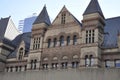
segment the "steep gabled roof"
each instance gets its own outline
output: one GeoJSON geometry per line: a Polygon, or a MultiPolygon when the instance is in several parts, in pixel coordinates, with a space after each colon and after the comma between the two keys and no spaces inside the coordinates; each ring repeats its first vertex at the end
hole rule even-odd
{"type": "Polygon", "coordinates": [[[46,23],[48,25],[52,24],[51,23],[51,21],[50,21],[48,13],[46,9],[46,6],[44,6],[41,12],[33,24],[46,23]]]}
{"type": "MultiPolygon", "coordinates": [[[[27,32],[22,34],[21,34],[16,37],[11,43],[14,44],[14,45],[16,49],[11,53],[10,54],[7,58],[15,58],[17,53],[17,49],[22,41],[26,42],[25,43],[25,51],[27,51],[28,52],[30,48],[30,44],[31,36],[31,32],[27,32]]],[[[25,56],[29,54],[28,53],[26,54],[25,55],[25,56]]]]}
{"type": "Polygon", "coordinates": [[[4,37],[5,32],[9,21],[10,17],[6,17],[8,18],[1,18],[0,21],[0,39],[1,41],[4,37]]]}
{"type": "Polygon", "coordinates": [[[67,9],[65,5],[63,7],[58,14],[52,23],[52,25],[56,25],[56,24],[60,25],[61,23],[61,17],[62,13],[66,13],[66,23],[69,22],[74,21],[72,22],[77,22],[81,27],[82,25],[76,17],[67,9]],[[70,16],[67,16],[68,15],[70,16]],[[69,19],[71,20],[68,20],[69,19]]]}
{"type": "Polygon", "coordinates": [[[91,1],[83,14],[84,15],[91,14],[92,13],[96,13],[96,12],[100,14],[100,15],[104,17],[104,16],[101,9],[99,4],[98,1],[99,0],[91,0],[91,1]]]}

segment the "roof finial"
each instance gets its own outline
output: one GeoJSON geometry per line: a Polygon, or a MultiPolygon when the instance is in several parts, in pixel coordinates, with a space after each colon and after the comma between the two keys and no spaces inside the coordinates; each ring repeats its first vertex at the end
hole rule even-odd
{"type": "Polygon", "coordinates": [[[44,4],[45,9],[46,8],[46,4],[44,4]]]}

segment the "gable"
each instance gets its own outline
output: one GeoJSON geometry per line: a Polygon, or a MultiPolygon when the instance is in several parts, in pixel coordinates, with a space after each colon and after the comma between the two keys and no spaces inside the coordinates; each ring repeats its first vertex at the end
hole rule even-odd
{"type": "Polygon", "coordinates": [[[55,19],[52,24],[53,25],[61,25],[62,23],[62,15],[65,15],[65,24],[67,24],[70,23],[68,24],[72,23],[76,23],[80,25],[82,24],[69,12],[65,6],[64,6],[55,19]]]}

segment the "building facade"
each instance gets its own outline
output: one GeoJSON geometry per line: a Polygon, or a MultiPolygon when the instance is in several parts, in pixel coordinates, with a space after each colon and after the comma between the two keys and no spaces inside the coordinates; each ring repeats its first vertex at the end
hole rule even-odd
{"type": "Polygon", "coordinates": [[[37,17],[35,12],[32,16],[28,17],[23,20],[20,20],[19,23],[18,28],[21,33],[31,32],[32,26],[32,25],[37,17]]]}
{"type": "MultiPolygon", "coordinates": [[[[88,73],[93,71],[91,69],[95,69],[95,72],[92,72],[95,74],[100,71],[99,78],[100,76],[105,77],[103,80],[107,80],[106,77],[108,75],[109,71],[105,72],[104,71],[103,69],[107,69],[109,68],[114,70],[118,69],[119,72],[113,72],[114,73],[119,75],[120,61],[120,33],[119,35],[120,27],[120,17],[116,17],[107,19],[106,20],[104,16],[97,0],[91,0],[88,6],[83,14],[83,18],[82,22],[80,22],[69,12],[65,6],[64,6],[51,24],[48,13],[46,9],[46,6],[44,6],[41,12],[34,22],[32,27],[32,31],[18,35],[15,39],[11,41],[12,47],[13,49],[7,53],[9,55],[5,56],[5,61],[2,61],[2,56],[1,59],[1,71],[6,72],[29,72],[43,70],[47,71],[51,71],[51,72],[53,76],[54,72],[53,73],[52,70],[68,70],[70,73],[69,69],[77,69],[78,71],[82,69],[89,69],[91,70],[84,73],[88,73]],[[103,76],[103,73],[107,74],[106,76],[103,76]]],[[[61,73],[59,71],[55,74],[58,74],[61,73]]],[[[82,78],[82,80],[86,80],[86,78],[82,78]]],[[[5,48],[3,47],[2,46],[1,50],[5,48]]],[[[93,78],[89,79],[87,80],[93,80],[91,79],[93,78]]],[[[101,80],[100,78],[96,80],[101,80]]],[[[112,75],[112,72],[109,73],[112,75]]],[[[75,73],[74,70],[73,73],[75,73]]],[[[113,78],[109,79],[110,80],[113,78]]]]}

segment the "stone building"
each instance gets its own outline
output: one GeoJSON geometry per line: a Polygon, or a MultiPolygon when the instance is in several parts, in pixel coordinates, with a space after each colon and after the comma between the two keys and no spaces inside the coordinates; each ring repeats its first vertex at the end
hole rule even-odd
{"type": "MultiPolygon", "coordinates": [[[[29,32],[18,35],[15,39],[11,41],[10,40],[8,44],[4,44],[8,47],[4,47],[3,39],[1,39],[1,43],[0,49],[1,53],[0,60],[0,71],[5,72],[6,76],[10,73],[16,75],[17,72],[19,72],[21,76],[22,74],[29,75],[30,78],[30,73],[28,72],[32,72],[32,76],[36,74],[36,80],[40,80],[38,78],[38,74],[42,74],[43,76],[47,76],[46,78],[41,77],[41,80],[51,80],[51,79],[55,80],[57,78],[53,78],[53,74],[60,78],[59,73],[63,74],[68,76],[77,74],[77,78],[75,79],[79,79],[78,74],[81,69],[85,70],[85,73],[84,71],[79,74],[83,74],[82,75],[92,72],[92,71],[95,77],[94,79],[91,78],[89,79],[85,77],[81,76],[83,78],[80,80],[113,80],[111,79],[117,80],[118,76],[120,76],[120,69],[119,71],[120,65],[120,32],[119,34],[120,28],[120,17],[116,17],[107,19],[106,20],[104,16],[97,0],[91,0],[88,6],[84,12],[83,15],[83,19],[81,22],[76,19],[74,15],[71,14],[65,6],[63,7],[52,23],[51,22],[49,18],[49,16],[45,5],[39,15],[33,24],[32,31],[33,32],[29,32]],[[48,75],[44,73],[44,71],[48,71],[48,75]],[[69,73],[69,72],[73,72],[75,74],[73,74],[69,73]],[[41,71],[40,73],[38,72],[33,72],[36,71],[41,71]],[[101,78],[97,79],[96,78],[101,76],[101,78]],[[106,70],[109,68],[110,72],[106,70]],[[110,78],[106,77],[110,75],[110,78]],[[75,68],[76,72],[74,72],[75,68]],[[117,77],[116,79],[115,77],[116,75],[117,77]],[[63,70],[63,72],[60,71],[63,70]],[[104,73],[105,75],[102,74],[104,73]]],[[[65,79],[74,80],[71,78],[61,78],[57,80],[65,79]]],[[[27,77],[22,80],[32,80],[34,79],[27,78],[28,76],[27,77]]],[[[4,78],[3,80],[8,80],[4,78]]],[[[18,80],[20,79],[15,79],[18,80]]]]}

